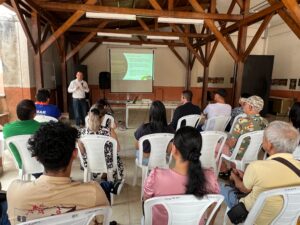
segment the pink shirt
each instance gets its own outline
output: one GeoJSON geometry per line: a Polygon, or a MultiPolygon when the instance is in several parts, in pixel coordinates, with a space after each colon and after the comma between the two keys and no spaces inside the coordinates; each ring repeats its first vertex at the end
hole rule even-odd
{"type": "MultiPolygon", "coordinates": [[[[180,195],[185,193],[186,189],[187,180],[188,176],[181,175],[170,169],[165,169],[155,168],[150,174],[145,181],[144,188],[144,198],[148,198],[160,196],[175,195],[180,195]]],[[[207,182],[207,186],[206,186],[208,193],[213,194],[220,194],[220,188],[213,170],[208,169],[204,169],[203,171],[207,182]]],[[[153,209],[153,225],[162,225],[167,224],[167,213],[163,206],[158,206],[153,209]]]]}

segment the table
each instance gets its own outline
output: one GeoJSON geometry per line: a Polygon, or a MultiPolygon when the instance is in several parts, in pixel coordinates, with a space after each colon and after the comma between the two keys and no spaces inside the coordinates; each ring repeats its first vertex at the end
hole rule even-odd
{"type": "MultiPolygon", "coordinates": [[[[151,103],[152,102],[147,102],[137,101],[136,103],[128,102],[126,104],[126,128],[128,128],[129,112],[130,109],[150,109],[151,103]]],[[[162,103],[164,104],[166,109],[171,109],[171,119],[172,117],[174,112],[174,108],[175,109],[179,106],[180,102],[176,101],[167,101],[162,103]]]]}

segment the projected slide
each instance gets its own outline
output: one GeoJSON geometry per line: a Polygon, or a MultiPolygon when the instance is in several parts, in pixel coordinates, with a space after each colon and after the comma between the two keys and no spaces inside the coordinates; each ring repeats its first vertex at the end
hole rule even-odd
{"type": "Polygon", "coordinates": [[[153,50],[135,49],[123,49],[112,48],[110,51],[111,80],[111,92],[152,92],[153,74],[153,59],[154,57],[153,50]]]}
{"type": "Polygon", "coordinates": [[[128,53],[124,53],[127,63],[127,71],[123,79],[124,80],[152,80],[153,60],[153,54],[146,54],[128,53]]]}

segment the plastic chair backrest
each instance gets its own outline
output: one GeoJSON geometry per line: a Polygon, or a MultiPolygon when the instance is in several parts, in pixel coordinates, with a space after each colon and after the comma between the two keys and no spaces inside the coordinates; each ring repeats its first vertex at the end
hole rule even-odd
{"type": "Polygon", "coordinates": [[[234,119],[231,127],[229,133],[233,133],[232,132],[234,128],[234,126],[238,119],[247,117],[247,114],[243,113],[238,115],[234,118],[234,119]]]}
{"type": "Polygon", "coordinates": [[[106,127],[107,127],[108,124],[108,127],[112,127],[114,124],[114,117],[110,115],[106,114],[105,114],[101,124],[101,126],[106,127]]]}
{"type": "Polygon", "coordinates": [[[213,117],[207,120],[205,127],[205,131],[225,131],[225,129],[231,118],[230,116],[216,116],[218,117],[213,117]]]}
{"type": "Polygon", "coordinates": [[[109,136],[101,135],[86,135],[79,139],[83,144],[85,148],[87,156],[87,169],[89,173],[106,173],[108,172],[104,149],[105,149],[105,144],[108,142],[112,143],[113,147],[112,158],[113,156],[113,167],[117,169],[117,141],[113,138],[109,136]]]}
{"type": "Polygon", "coordinates": [[[146,135],[144,136],[139,139],[139,157],[138,162],[141,166],[142,165],[143,155],[143,142],[147,140],[150,142],[151,150],[149,158],[148,167],[150,169],[157,167],[162,168],[168,168],[169,166],[169,162],[166,162],[166,154],[167,148],[170,142],[174,137],[174,134],[166,133],[154,133],[156,134],[152,134],[146,135]]]}
{"type": "Polygon", "coordinates": [[[246,219],[243,225],[250,225],[255,224],[256,220],[264,206],[266,199],[275,196],[281,196],[283,199],[283,206],[280,212],[270,225],[296,225],[298,219],[300,215],[300,186],[295,186],[293,187],[288,187],[282,188],[266,191],[261,193],[255,202],[246,219]]]}
{"type": "Polygon", "coordinates": [[[112,211],[110,207],[95,207],[97,208],[93,208],[72,212],[41,218],[18,224],[21,225],[48,225],[52,224],[59,225],[89,225],[92,220],[95,216],[102,215],[104,216],[103,221],[103,225],[109,225],[109,221],[112,213],[112,211]]]}
{"type": "Polygon", "coordinates": [[[156,215],[152,215],[152,208],[156,205],[163,205],[167,212],[168,220],[168,225],[194,225],[199,223],[205,212],[212,204],[216,203],[211,212],[208,219],[205,224],[209,224],[212,218],[221,204],[224,198],[222,195],[207,195],[202,198],[197,198],[192,195],[175,195],[173,196],[167,196],[157,197],[151,198],[145,201],[144,205],[145,219],[145,225],[152,225],[152,218],[156,215]]]}
{"type": "Polygon", "coordinates": [[[179,119],[177,123],[177,127],[176,130],[178,130],[181,126],[181,124],[184,120],[185,122],[185,126],[189,126],[194,127],[196,128],[200,122],[201,118],[201,115],[195,114],[190,115],[184,116],[179,119]]]}
{"type": "Polygon", "coordinates": [[[227,136],[227,134],[223,132],[219,131],[203,131],[202,133],[201,131],[202,139],[202,143],[201,154],[200,158],[202,167],[207,168],[213,168],[215,173],[217,174],[217,160],[221,151],[220,151],[223,147],[225,143],[227,136]],[[218,144],[219,148],[219,152],[217,156],[216,158],[215,156],[215,150],[218,144]]]}
{"type": "Polygon", "coordinates": [[[18,135],[16,136],[10,137],[6,139],[6,142],[9,149],[10,149],[10,144],[12,143],[17,149],[21,158],[22,162],[22,166],[21,170],[23,175],[28,174],[43,173],[44,169],[41,163],[37,161],[35,157],[32,157],[30,152],[27,147],[27,145],[28,141],[31,136],[32,135],[18,135]]]}
{"type": "Polygon", "coordinates": [[[294,158],[298,160],[300,160],[300,145],[298,146],[297,146],[293,153],[294,158]]]}
{"type": "Polygon", "coordinates": [[[237,155],[239,150],[242,143],[245,138],[250,138],[250,142],[241,160],[244,163],[248,163],[254,161],[258,159],[258,154],[260,149],[261,149],[263,138],[263,130],[258,130],[260,131],[255,131],[246,133],[240,136],[230,158],[235,159],[237,155]]]}
{"type": "Polygon", "coordinates": [[[59,121],[55,118],[50,116],[44,115],[36,115],[34,119],[35,120],[41,123],[53,121],[53,122],[57,122],[59,121]]]}

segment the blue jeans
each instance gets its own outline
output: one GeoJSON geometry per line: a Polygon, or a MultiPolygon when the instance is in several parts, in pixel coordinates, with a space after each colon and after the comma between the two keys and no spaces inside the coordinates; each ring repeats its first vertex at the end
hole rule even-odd
{"type": "Polygon", "coordinates": [[[225,185],[224,183],[220,183],[221,193],[224,197],[224,199],[228,207],[231,208],[237,204],[238,204],[239,201],[235,192],[236,190],[236,189],[230,186],[225,185]]]}
{"type": "Polygon", "coordinates": [[[10,225],[10,223],[8,219],[7,210],[7,201],[4,201],[0,203],[1,211],[0,225],[10,225]]]}
{"type": "MultiPolygon", "coordinates": [[[[142,165],[147,166],[149,162],[149,158],[147,158],[143,157],[142,161],[142,165]]],[[[139,159],[139,150],[136,150],[136,159],[139,159]]]]}
{"type": "Polygon", "coordinates": [[[82,125],[85,125],[85,117],[87,112],[87,108],[86,101],[85,99],[79,99],[73,98],[73,106],[74,114],[77,126],[81,126],[80,125],[82,121],[82,125]]]}

